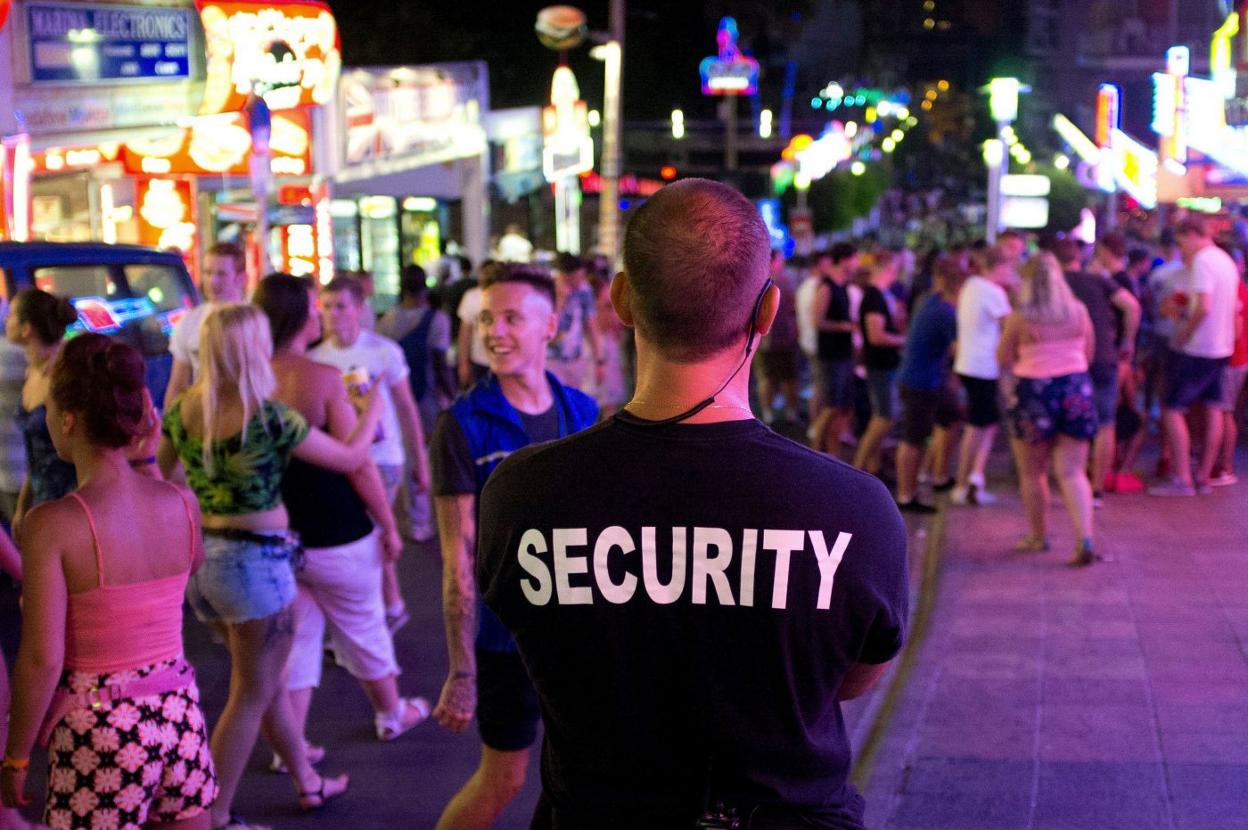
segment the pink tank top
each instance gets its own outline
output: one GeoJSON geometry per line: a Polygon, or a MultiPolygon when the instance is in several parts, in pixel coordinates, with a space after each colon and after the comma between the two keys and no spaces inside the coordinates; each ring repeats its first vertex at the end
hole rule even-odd
{"type": "MultiPolygon", "coordinates": [[[[85,501],[76,493],[71,493],[86,515],[91,531],[97,568],[97,588],[69,595],[66,634],[65,665],[70,670],[101,674],[137,668],[182,656],[182,605],[191,563],[189,550],[186,571],[156,580],[120,585],[106,585],[104,561],[93,516],[85,501]]],[[[193,541],[194,525],[189,504],[179,490],[183,501],[193,541]]]]}

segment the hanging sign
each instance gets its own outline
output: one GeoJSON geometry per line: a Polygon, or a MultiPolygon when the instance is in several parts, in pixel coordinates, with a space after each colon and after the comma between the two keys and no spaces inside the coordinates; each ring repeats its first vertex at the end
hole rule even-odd
{"type": "Polygon", "coordinates": [[[341,67],[340,41],[337,25],[327,5],[309,0],[294,2],[252,2],[196,0],[205,34],[207,61],[205,91],[200,113],[208,114],[243,110],[251,93],[262,96],[271,110],[286,110],[302,105],[326,104],[335,91],[341,67]]]}
{"type": "Polygon", "coordinates": [[[742,54],[737,45],[739,34],[736,20],[731,17],[723,17],[717,33],[718,55],[705,58],[700,65],[703,95],[752,95],[757,92],[759,65],[756,60],[742,54]]]}
{"type": "Polygon", "coordinates": [[[560,66],[556,70],[552,80],[551,105],[543,109],[542,120],[544,140],[543,161],[543,172],[548,182],[554,182],[587,172],[593,168],[593,144],[590,132],[586,102],[579,98],[579,88],[572,70],[566,66],[560,66]]]}
{"type": "Polygon", "coordinates": [[[30,77],[33,82],[82,83],[184,79],[190,77],[191,11],[174,7],[31,3],[26,6],[27,39],[30,59],[30,77]]]}

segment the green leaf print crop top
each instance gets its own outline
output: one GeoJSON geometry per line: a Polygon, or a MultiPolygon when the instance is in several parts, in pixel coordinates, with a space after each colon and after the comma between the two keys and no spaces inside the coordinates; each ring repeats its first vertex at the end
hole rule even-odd
{"type": "Polygon", "coordinates": [[[242,433],[212,442],[213,469],[211,476],[204,468],[202,440],[188,433],[182,419],[180,397],[166,408],[161,433],[170,439],[185,469],[187,482],[197,497],[202,511],[207,514],[224,515],[240,515],[265,511],[280,505],[280,486],[283,472],[294,448],[306,438],[309,428],[303,416],[295,410],[275,401],[266,401],[249,421],[242,433]]]}

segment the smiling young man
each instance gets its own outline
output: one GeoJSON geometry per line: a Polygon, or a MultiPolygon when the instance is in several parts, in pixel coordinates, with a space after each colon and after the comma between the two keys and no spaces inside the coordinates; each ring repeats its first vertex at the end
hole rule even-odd
{"type": "Polygon", "coordinates": [[[772,433],[749,409],[749,358],[778,313],[778,291],[769,279],[769,235],[753,203],[724,184],[689,178],[662,188],[631,216],[624,242],[624,269],[612,282],[611,300],[622,322],[636,330],[638,390],[626,409],[604,423],[561,441],[522,450],[501,463],[482,493],[476,571],[484,600],[514,635],[540,700],[544,729],[542,795],[532,828],[684,830],[698,826],[845,830],[862,827],[863,802],[848,780],[852,754],[838,703],[870,689],[902,644],[907,609],[906,531],[890,493],[878,479],[772,433]],[[739,826],[721,817],[735,812],[739,826]]]}
{"type": "Polygon", "coordinates": [[[598,408],[591,398],[562,384],[546,369],[547,347],[556,333],[555,286],[543,269],[523,264],[509,264],[483,282],[479,322],[491,371],[452,406],[436,423],[431,449],[434,501],[443,558],[443,609],[451,668],[434,715],[440,724],[453,731],[462,731],[476,714],[482,741],[480,767],[448,804],[437,826],[441,830],[490,827],[522,786],[539,719],[537,698],[511,637],[494,614],[479,604],[473,569],[478,499],[488,477],[505,456],[523,447],[564,437],[595,423],[598,408]]]}

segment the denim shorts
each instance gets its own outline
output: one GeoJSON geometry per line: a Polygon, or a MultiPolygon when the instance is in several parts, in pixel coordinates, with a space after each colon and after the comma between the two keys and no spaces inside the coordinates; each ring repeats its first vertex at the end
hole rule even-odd
{"type": "Polygon", "coordinates": [[[1226,358],[1207,358],[1190,355],[1172,349],[1167,352],[1164,371],[1165,381],[1162,398],[1163,408],[1174,410],[1184,410],[1199,400],[1216,406],[1223,400],[1222,385],[1223,369],[1229,363],[1226,358]]]}
{"type": "Polygon", "coordinates": [[[853,405],[852,383],[854,366],[852,360],[834,361],[818,360],[816,382],[822,393],[824,406],[836,409],[851,409],[853,405]]]}
{"type": "Polygon", "coordinates": [[[892,420],[897,418],[901,410],[897,379],[898,369],[887,370],[867,369],[867,385],[872,417],[892,420]]]}
{"type": "Polygon", "coordinates": [[[1094,403],[1099,427],[1105,427],[1115,422],[1118,399],[1118,368],[1116,364],[1092,364],[1089,369],[1089,373],[1092,380],[1094,403]]]}
{"type": "Polygon", "coordinates": [[[272,542],[262,542],[257,539],[228,538],[209,532],[204,532],[205,563],[188,579],[187,599],[197,617],[203,622],[236,624],[271,616],[288,607],[294,602],[297,590],[291,558],[291,546],[286,535],[272,535],[272,542]]]}

